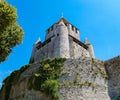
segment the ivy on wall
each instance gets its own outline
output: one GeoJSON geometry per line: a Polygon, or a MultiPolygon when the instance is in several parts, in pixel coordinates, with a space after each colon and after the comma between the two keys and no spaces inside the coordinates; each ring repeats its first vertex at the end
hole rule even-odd
{"type": "Polygon", "coordinates": [[[58,90],[58,81],[57,79],[59,78],[61,70],[63,66],[65,59],[66,58],[59,58],[49,59],[49,58],[45,60],[41,62],[40,61],[40,65],[38,73],[33,74],[30,78],[28,84],[29,89],[32,89],[40,91],[45,93],[46,94],[51,96],[52,98],[52,100],[59,100],[59,96],[57,92],[58,90]]]}

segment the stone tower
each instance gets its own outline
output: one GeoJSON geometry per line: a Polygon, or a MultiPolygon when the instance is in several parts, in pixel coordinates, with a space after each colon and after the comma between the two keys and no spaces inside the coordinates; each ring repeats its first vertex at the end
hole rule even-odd
{"type": "Polygon", "coordinates": [[[35,61],[39,61],[44,59],[47,58],[61,57],[66,58],[78,58],[82,56],[85,57],[90,57],[94,58],[94,51],[92,45],[87,41],[89,40],[85,40],[85,43],[82,43],[80,40],[80,34],[78,28],[77,28],[70,23],[64,18],[60,18],[60,20],[59,20],[49,28],[46,30],[46,34],[45,41],[43,42],[41,42],[39,38],[35,43],[33,47],[32,56],[31,54],[31,59],[33,59],[35,61]]]}
{"type": "MultiPolygon", "coordinates": [[[[56,45],[58,45],[58,56],[65,58],[70,58],[69,49],[69,43],[68,30],[62,18],[58,23],[56,28],[55,29],[55,33],[58,37],[58,39],[56,41],[56,45]]],[[[57,52],[57,51],[56,50],[56,52],[57,52]]],[[[56,54],[55,53],[55,55],[56,55],[56,54]]]]}
{"type": "Polygon", "coordinates": [[[88,50],[91,57],[94,58],[95,58],[94,53],[94,52],[92,44],[87,40],[89,39],[85,39],[84,44],[88,46],[88,49],[86,50],[88,50]]]}

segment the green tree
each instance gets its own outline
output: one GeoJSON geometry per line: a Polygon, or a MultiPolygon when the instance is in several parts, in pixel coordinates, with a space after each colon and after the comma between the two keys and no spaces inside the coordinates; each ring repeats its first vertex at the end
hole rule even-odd
{"type": "Polygon", "coordinates": [[[22,28],[18,25],[17,20],[16,22],[17,18],[16,9],[12,6],[5,2],[2,2],[2,0],[0,2],[0,62],[1,62],[5,61],[11,52],[12,51],[11,49],[15,46],[21,43],[22,42],[23,34],[22,28]]]}

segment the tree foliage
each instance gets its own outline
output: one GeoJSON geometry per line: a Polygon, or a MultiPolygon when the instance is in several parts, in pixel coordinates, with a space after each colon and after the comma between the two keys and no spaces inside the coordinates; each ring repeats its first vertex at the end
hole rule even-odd
{"type": "Polygon", "coordinates": [[[5,61],[7,57],[11,52],[12,51],[11,49],[15,46],[21,43],[22,42],[23,34],[22,28],[18,25],[17,20],[16,22],[17,18],[16,9],[12,6],[8,4],[5,2],[0,2],[0,62],[5,61]]]}

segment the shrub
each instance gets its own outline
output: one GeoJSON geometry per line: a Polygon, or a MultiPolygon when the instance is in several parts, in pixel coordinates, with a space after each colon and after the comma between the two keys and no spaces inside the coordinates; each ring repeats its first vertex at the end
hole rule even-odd
{"type": "Polygon", "coordinates": [[[65,60],[64,58],[57,58],[51,59],[49,58],[45,60],[41,62],[40,61],[40,65],[38,73],[33,74],[30,78],[28,84],[28,88],[30,89],[34,88],[33,89],[41,91],[47,94],[47,95],[51,95],[53,100],[59,100],[59,95],[57,94],[58,88],[58,83],[57,79],[58,79],[60,75],[61,69],[65,60]]]}
{"type": "Polygon", "coordinates": [[[58,81],[56,80],[47,80],[41,85],[42,91],[43,91],[47,94],[55,94],[53,93],[57,92],[58,88],[58,81]]]}

